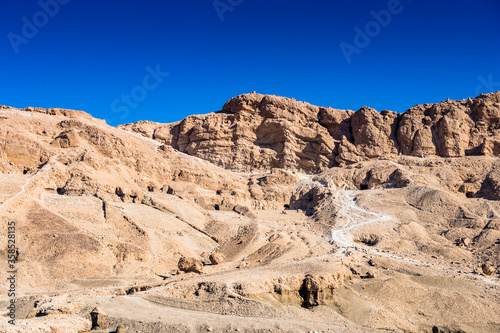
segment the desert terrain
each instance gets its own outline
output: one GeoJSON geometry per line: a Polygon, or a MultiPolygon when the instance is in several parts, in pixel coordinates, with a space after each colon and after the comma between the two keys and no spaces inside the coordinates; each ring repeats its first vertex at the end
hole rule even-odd
{"type": "Polygon", "coordinates": [[[317,106],[287,98],[253,93],[234,97],[215,113],[193,115],[171,125],[147,121],[113,127],[81,110],[0,107],[0,280],[0,332],[89,332],[92,328],[91,313],[96,307],[106,315],[106,323],[93,332],[124,332],[118,326],[132,332],[500,332],[500,92],[459,100],[448,100],[435,104],[417,105],[402,113],[365,107],[356,111],[317,106]],[[9,247],[10,222],[15,226],[16,248],[15,325],[9,324],[9,247]]]}

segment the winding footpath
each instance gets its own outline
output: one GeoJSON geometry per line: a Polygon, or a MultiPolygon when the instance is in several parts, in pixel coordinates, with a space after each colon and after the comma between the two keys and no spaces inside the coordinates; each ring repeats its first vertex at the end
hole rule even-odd
{"type": "MultiPolygon", "coordinates": [[[[399,256],[377,248],[373,246],[364,245],[353,240],[353,234],[354,230],[376,223],[396,222],[393,218],[385,214],[370,211],[357,205],[356,194],[357,191],[352,190],[338,189],[324,182],[314,180],[312,175],[297,175],[301,181],[314,187],[321,187],[327,189],[333,194],[330,199],[332,206],[341,206],[335,217],[335,226],[331,233],[331,241],[340,248],[333,255],[340,258],[350,249],[355,249],[376,256],[403,263],[421,266],[429,268],[432,266],[432,270],[437,271],[441,274],[446,271],[450,275],[450,268],[437,264],[432,264],[413,258],[399,256]]],[[[453,269],[453,273],[466,278],[476,280],[480,280],[491,285],[500,286],[499,282],[473,272],[459,272],[453,269]]]]}

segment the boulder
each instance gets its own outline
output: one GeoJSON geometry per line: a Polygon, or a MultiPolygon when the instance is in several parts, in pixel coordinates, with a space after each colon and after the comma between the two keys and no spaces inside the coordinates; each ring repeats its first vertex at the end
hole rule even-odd
{"type": "Polygon", "coordinates": [[[191,258],[181,257],[179,260],[178,264],[178,268],[182,271],[186,273],[193,272],[201,274],[203,269],[203,265],[201,261],[195,258],[191,258]]]}
{"type": "Polygon", "coordinates": [[[224,256],[220,253],[211,253],[209,257],[210,262],[214,265],[218,265],[224,262],[224,256]]]}
{"type": "Polygon", "coordinates": [[[463,246],[467,246],[466,247],[471,245],[472,244],[472,240],[470,238],[466,237],[463,237],[458,241],[459,245],[463,246]]]}
{"type": "Polygon", "coordinates": [[[351,117],[352,129],[354,144],[360,152],[361,156],[369,158],[373,158],[389,154],[398,154],[397,144],[396,134],[397,128],[397,113],[392,111],[385,110],[379,113],[375,109],[367,107],[363,107],[351,117]]]}
{"type": "Polygon", "coordinates": [[[490,276],[496,273],[496,271],[494,267],[488,264],[484,263],[483,263],[481,267],[482,270],[485,275],[490,276]]]}

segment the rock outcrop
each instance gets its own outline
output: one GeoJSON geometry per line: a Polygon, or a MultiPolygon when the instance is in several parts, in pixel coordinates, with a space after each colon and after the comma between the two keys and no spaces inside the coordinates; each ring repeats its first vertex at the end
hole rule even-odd
{"type": "Polygon", "coordinates": [[[500,92],[485,95],[481,95],[474,99],[458,101],[447,101],[436,104],[417,105],[401,115],[398,137],[401,153],[404,154],[425,157],[436,155],[444,157],[457,157],[469,155],[475,155],[498,156],[499,151],[500,107],[500,92]]]}
{"type": "Polygon", "coordinates": [[[100,329],[101,330],[106,328],[106,313],[101,309],[97,307],[95,308],[94,308],[90,314],[91,315],[92,325],[92,330],[96,330],[100,329]]]}
{"type": "Polygon", "coordinates": [[[385,110],[379,113],[373,108],[363,107],[351,116],[351,129],[353,137],[351,141],[345,139],[342,141],[336,161],[340,164],[347,164],[367,159],[380,157],[385,155],[398,154],[396,135],[397,125],[398,121],[396,112],[389,111],[385,110]]]}
{"type": "Polygon", "coordinates": [[[435,104],[418,105],[401,114],[385,110],[379,112],[366,106],[355,112],[315,106],[288,98],[252,93],[238,96],[228,101],[219,112],[190,116],[179,122],[171,124],[160,124],[147,121],[118,126],[123,129],[135,132],[158,141],[180,151],[209,161],[224,168],[242,172],[268,170],[272,168],[281,168],[310,173],[314,173],[330,167],[349,164],[376,158],[386,158],[399,154],[423,157],[439,156],[444,157],[460,157],[470,155],[498,156],[500,152],[500,92],[460,101],[447,101],[435,104]]]}
{"type": "Polygon", "coordinates": [[[353,112],[319,107],[286,98],[253,93],[236,97],[227,102],[219,112],[202,115],[190,116],[177,123],[169,124],[158,124],[147,122],[123,125],[120,128],[140,133],[188,154],[196,156],[228,169],[242,171],[263,170],[273,168],[284,168],[292,170],[304,170],[315,172],[335,165],[335,155],[331,153],[336,151],[343,134],[349,136],[349,126],[347,121],[353,112]]]}
{"type": "Polygon", "coordinates": [[[27,319],[38,317],[46,316],[69,315],[74,315],[81,308],[83,304],[79,301],[73,301],[66,298],[54,299],[48,298],[44,298],[35,302],[35,308],[28,314],[27,319]]]}

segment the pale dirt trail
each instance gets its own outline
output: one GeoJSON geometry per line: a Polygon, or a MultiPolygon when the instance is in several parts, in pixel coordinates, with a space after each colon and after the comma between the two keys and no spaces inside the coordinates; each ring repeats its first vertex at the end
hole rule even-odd
{"type": "Polygon", "coordinates": [[[341,208],[337,216],[336,226],[340,227],[331,231],[331,239],[342,248],[340,253],[344,253],[347,248],[361,248],[368,253],[405,263],[411,263],[417,265],[426,265],[428,264],[416,259],[398,256],[389,253],[383,252],[373,247],[361,245],[353,241],[352,234],[354,230],[371,224],[387,222],[394,220],[389,216],[384,214],[373,212],[358,206],[354,196],[356,191],[348,190],[334,190],[336,193],[336,199],[341,208]]]}
{"type": "Polygon", "coordinates": [[[40,202],[40,200],[34,197],[29,193],[27,191],[28,186],[34,181],[41,176],[51,170],[53,166],[52,164],[57,162],[57,158],[62,154],[58,154],[49,158],[49,160],[38,170],[31,176],[30,175],[22,186],[21,184],[21,190],[8,199],[0,205],[0,212],[4,208],[8,207],[8,204],[14,201],[21,196],[25,194],[34,200],[40,202]]]}
{"type": "MultiPolygon", "coordinates": [[[[329,184],[313,180],[313,176],[307,175],[297,175],[300,180],[313,186],[326,188],[333,193],[331,206],[337,205],[341,207],[336,216],[335,227],[331,232],[331,239],[333,243],[340,247],[333,256],[341,258],[348,249],[353,249],[360,250],[366,253],[388,259],[403,263],[416,265],[420,266],[431,267],[431,264],[414,258],[398,256],[378,249],[374,247],[356,243],[353,239],[353,231],[371,224],[390,222],[397,222],[391,216],[384,214],[371,211],[357,205],[357,201],[355,197],[357,191],[351,190],[339,189],[329,184]]],[[[475,274],[471,272],[454,272],[459,275],[464,276],[470,279],[479,280],[492,285],[500,286],[499,283],[481,275],[475,274]]],[[[434,265],[432,269],[440,272],[449,271],[449,268],[438,265],[434,265]]]]}
{"type": "Polygon", "coordinates": [[[20,191],[13,195],[0,205],[0,210],[1,212],[2,208],[8,207],[8,204],[13,201],[20,196],[26,192],[26,188],[29,184],[33,178],[35,176],[31,176],[33,177],[28,178],[24,184],[22,185],[21,186],[21,191],[20,191]]]}

